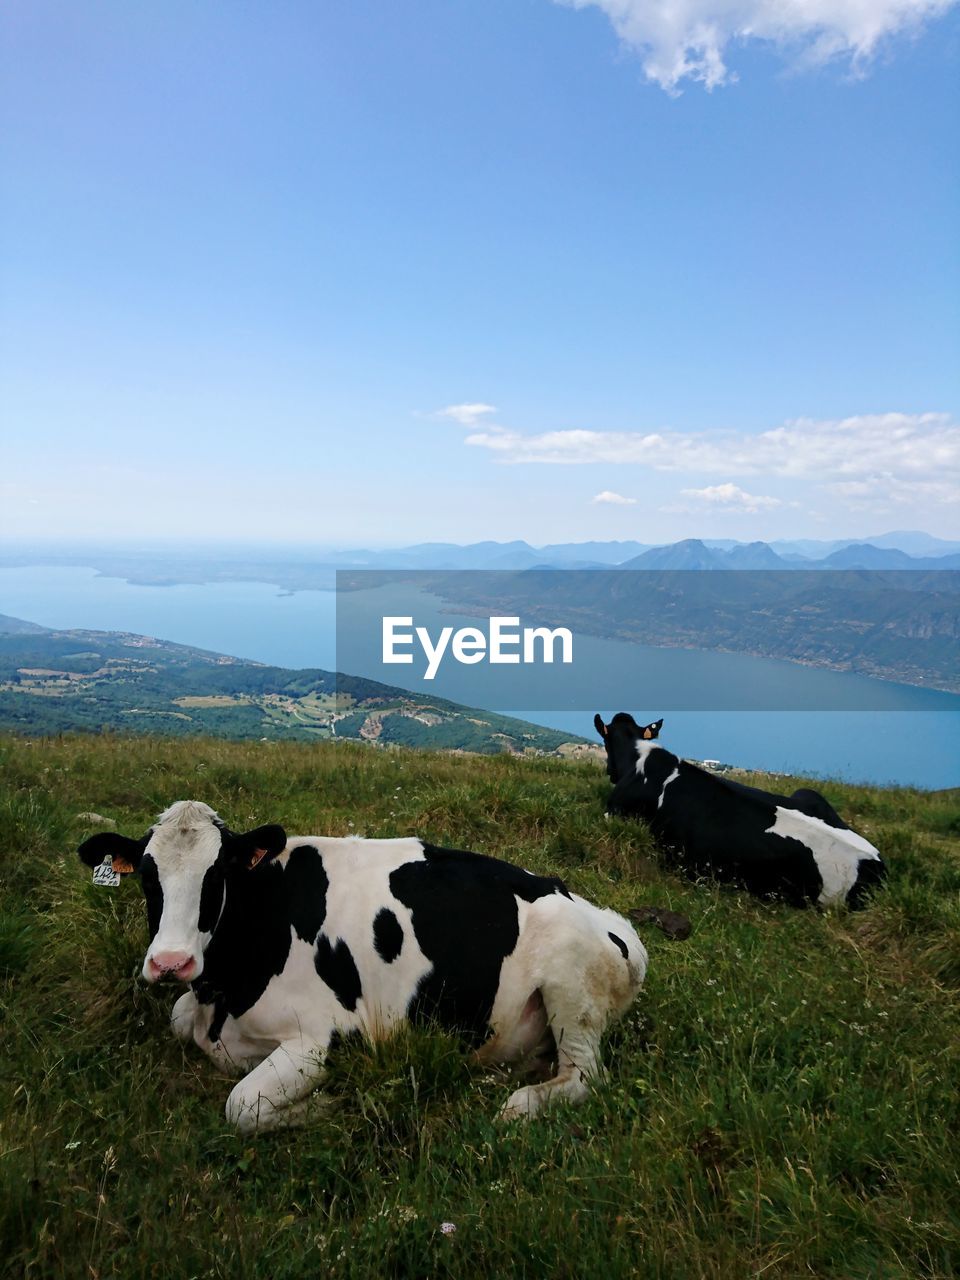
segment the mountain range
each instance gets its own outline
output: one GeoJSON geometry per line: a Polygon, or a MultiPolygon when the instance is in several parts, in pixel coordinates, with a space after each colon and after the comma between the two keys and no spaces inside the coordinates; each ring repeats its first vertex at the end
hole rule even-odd
{"type": "Polygon", "coordinates": [[[187,550],[182,546],[127,547],[8,544],[0,552],[0,568],[47,565],[82,566],[139,585],[165,586],[174,584],[255,581],[271,583],[287,591],[333,589],[338,569],[414,570],[643,569],[930,569],[951,570],[960,568],[960,541],[952,542],[917,531],[900,531],[866,538],[829,541],[752,541],[687,539],[666,545],[635,541],[575,542],[535,546],[520,540],[500,542],[490,540],[464,545],[436,541],[399,548],[342,550],[322,547],[202,546],[187,550]]]}

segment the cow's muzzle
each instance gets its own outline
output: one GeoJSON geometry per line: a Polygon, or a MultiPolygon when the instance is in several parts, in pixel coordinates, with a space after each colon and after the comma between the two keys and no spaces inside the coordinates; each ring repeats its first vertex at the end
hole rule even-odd
{"type": "Polygon", "coordinates": [[[146,958],[143,970],[144,977],[151,982],[155,982],[163,978],[168,977],[184,982],[191,982],[199,973],[200,965],[195,956],[185,951],[159,951],[146,958]]]}

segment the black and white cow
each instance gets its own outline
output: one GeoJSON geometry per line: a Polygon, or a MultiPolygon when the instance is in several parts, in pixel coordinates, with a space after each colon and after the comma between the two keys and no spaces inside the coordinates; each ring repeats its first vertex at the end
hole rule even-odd
{"type": "Polygon", "coordinates": [[[307,836],[288,839],[279,825],[234,835],[203,802],[179,801],[166,810],[141,840],[100,832],[79,846],[81,860],[96,867],[109,855],[120,875],[138,873],[146,901],[150,942],[141,971],[149,983],[168,976],[190,985],[174,1006],[171,1024],[182,1042],[194,1041],[222,1068],[245,1074],[227,1099],[226,1117],[244,1133],[301,1123],[311,1117],[330,1041],[356,1031],[375,1041],[405,1023],[430,1019],[465,1036],[485,1062],[525,1064],[556,1058],[556,1075],[513,1092],[500,1113],[506,1118],[531,1116],[555,1100],[581,1101],[599,1070],[599,1040],[605,1028],[631,1005],[644,979],[648,955],[627,920],[571,894],[559,879],[542,877],[476,853],[437,848],[416,838],[375,840],[307,836]]]}
{"type": "Polygon", "coordinates": [[[886,871],[876,847],[850,829],[820,793],[804,787],[787,797],[727,780],[679,758],[656,742],[663,720],[641,727],[630,714],[620,712],[606,725],[598,714],[594,721],[607,750],[607,771],[613,785],[607,804],[608,813],[644,818],[657,840],[678,853],[680,864],[692,874],[711,876],[743,887],[760,896],[778,896],[798,906],[813,901],[821,905],[861,906],[868,889],[881,881],[886,871]]]}

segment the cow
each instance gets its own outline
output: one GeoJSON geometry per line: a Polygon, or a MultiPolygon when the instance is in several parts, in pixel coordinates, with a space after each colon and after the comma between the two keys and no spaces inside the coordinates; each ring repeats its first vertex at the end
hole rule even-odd
{"type": "Polygon", "coordinates": [[[647,954],[628,921],[569,892],[560,879],[535,874],[482,854],[434,846],[418,838],[371,839],[312,836],[287,838],[282,826],[266,825],[242,834],[231,832],[210,807],[199,801],[178,801],[139,839],[102,831],[83,842],[78,854],[102,882],[103,872],[138,876],[144,896],[150,940],[141,971],[148,983],[170,978],[189,986],[172,1007],[172,1028],[182,1043],[196,1043],[223,1070],[243,1076],[225,1103],[227,1120],[244,1134],[310,1121],[318,1110],[325,1055],[334,1043],[356,1032],[375,1042],[407,1023],[434,1022],[461,1035],[482,1063],[545,1067],[553,1075],[515,1090],[499,1112],[503,1119],[527,1118],[559,1100],[581,1101],[600,1072],[599,1045],[604,1029],[630,1007],[645,978],[647,954]]]}
{"type": "Polygon", "coordinates": [[[613,785],[606,812],[645,819],[657,841],[677,854],[680,867],[694,875],[710,876],[743,888],[761,897],[777,897],[797,906],[805,904],[863,906],[869,890],[881,882],[886,872],[877,848],[849,828],[821,794],[805,787],[787,797],[722,778],[674,755],[657,741],[663,719],[641,727],[631,714],[620,712],[607,725],[598,713],[593,721],[606,747],[608,774],[613,785]]]}

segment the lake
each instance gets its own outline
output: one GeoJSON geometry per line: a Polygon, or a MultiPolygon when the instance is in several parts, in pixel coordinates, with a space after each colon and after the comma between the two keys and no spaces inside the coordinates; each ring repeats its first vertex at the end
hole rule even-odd
{"type": "MultiPolygon", "coordinates": [[[[289,594],[263,582],[140,586],[87,569],[43,566],[0,570],[0,612],[51,627],[131,631],[285,667],[336,668],[336,598],[333,592],[306,591],[289,594]]],[[[895,783],[937,788],[960,785],[960,697],[870,680],[888,710],[670,711],[663,732],[664,743],[681,755],[717,759],[740,766],[880,783],[895,783]]],[[[529,703],[503,709],[529,720],[593,739],[592,711],[609,716],[619,710],[632,710],[643,720],[657,718],[666,711],[670,679],[687,681],[707,672],[710,680],[744,681],[744,671],[771,671],[770,660],[684,650],[657,650],[647,655],[658,663],[656,679],[650,681],[651,705],[623,706],[621,686],[612,679],[604,705],[532,710],[529,703]]],[[[780,663],[785,678],[819,680],[811,706],[827,705],[822,679],[829,678],[840,699],[845,681],[865,681],[863,677],[780,663]]],[[[383,670],[355,651],[341,663],[350,673],[382,678],[383,670]]],[[[636,651],[636,647],[586,637],[586,642],[636,651]]],[[[389,683],[405,684],[399,673],[389,683]]]]}

